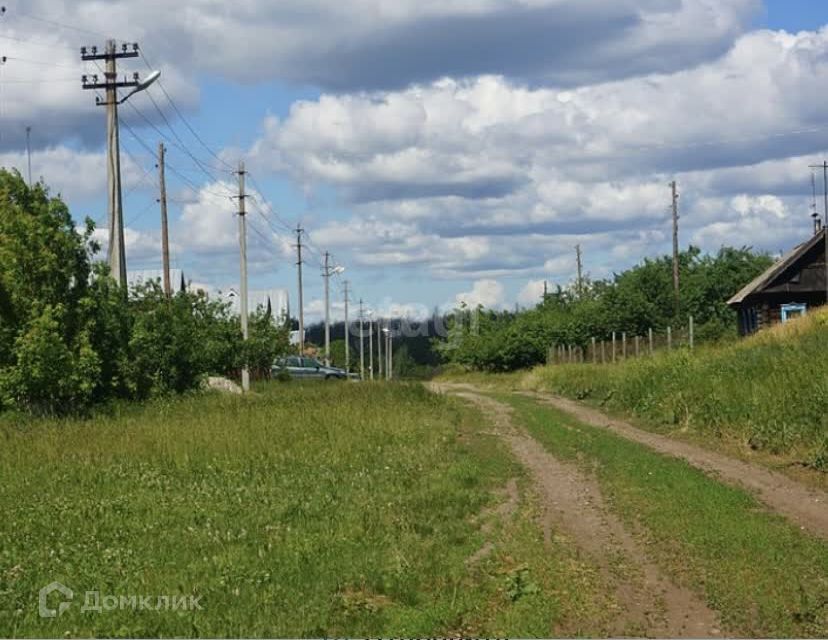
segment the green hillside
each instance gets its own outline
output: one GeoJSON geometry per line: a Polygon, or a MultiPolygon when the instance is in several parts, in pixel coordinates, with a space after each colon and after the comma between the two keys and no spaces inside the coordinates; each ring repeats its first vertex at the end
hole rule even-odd
{"type": "Polygon", "coordinates": [[[606,408],[629,413],[657,427],[690,431],[703,436],[724,439],[746,449],[782,455],[794,463],[828,472],[828,311],[820,311],[796,322],[774,328],[749,339],[721,346],[705,346],[694,351],[678,350],[614,365],[561,365],[540,367],[520,378],[519,385],[529,389],[552,391],[574,398],[599,403],[606,408]]]}

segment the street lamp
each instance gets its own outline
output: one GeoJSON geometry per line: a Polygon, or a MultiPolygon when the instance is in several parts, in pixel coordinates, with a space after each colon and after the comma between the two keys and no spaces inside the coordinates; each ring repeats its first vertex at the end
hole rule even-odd
{"type": "Polygon", "coordinates": [[[122,104],[133,95],[147,89],[160,78],[161,73],[160,70],[155,70],[149,74],[146,78],[137,85],[128,93],[124,97],[117,101],[117,104],[122,104]]]}

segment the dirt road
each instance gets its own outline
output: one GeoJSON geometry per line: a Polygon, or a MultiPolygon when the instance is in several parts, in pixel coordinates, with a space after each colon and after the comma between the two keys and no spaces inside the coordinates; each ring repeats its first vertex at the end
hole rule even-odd
{"type": "Polygon", "coordinates": [[[803,529],[824,539],[828,539],[828,494],[817,489],[807,487],[781,474],[672,438],[640,429],[624,421],[611,418],[599,411],[565,398],[549,394],[527,392],[525,394],[566,413],[589,425],[605,428],[623,437],[644,445],[658,452],[679,458],[724,482],[742,487],[754,493],[759,500],[772,510],[786,517],[803,529]]]}
{"type": "Polygon", "coordinates": [[[495,433],[508,445],[515,456],[529,471],[542,508],[544,534],[548,541],[553,534],[564,534],[586,553],[599,568],[608,586],[614,589],[620,610],[612,635],[653,635],[669,637],[708,637],[721,635],[718,616],[697,593],[676,583],[653,562],[645,547],[608,508],[596,480],[573,465],[562,462],[547,452],[544,447],[515,424],[510,407],[479,393],[469,386],[435,385],[436,391],[452,393],[480,407],[491,422],[495,433]]]}

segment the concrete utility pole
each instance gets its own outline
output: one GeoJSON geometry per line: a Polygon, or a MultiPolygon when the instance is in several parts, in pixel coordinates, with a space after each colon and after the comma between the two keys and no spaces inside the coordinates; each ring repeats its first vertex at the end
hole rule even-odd
{"type": "MultiPolygon", "coordinates": [[[[375,380],[374,379],[374,369],[373,346],[373,321],[369,316],[368,327],[369,357],[369,376],[371,381],[375,380]]],[[[370,311],[369,314],[370,317],[370,311]]]]}
{"type": "MultiPolygon", "coordinates": [[[[238,170],[239,186],[239,210],[238,214],[239,220],[240,264],[241,285],[240,302],[241,326],[244,342],[248,340],[249,336],[248,325],[248,298],[247,265],[246,226],[246,216],[245,169],[244,162],[240,161],[238,170]]],[[[249,391],[250,382],[248,365],[246,361],[242,370],[242,387],[245,392],[249,391]]]]}
{"type": "Polygon", "coordinates": [[[826,302],[826,306],[828,306],[828,161],[824,161],[819,167],[810,167],[813,168],[823,168],[824,184],[824,216],[823,227],[825,235],[825,242],[824,246],[825,252],[825,272],[826,302]]]}
{"type": "Polygon", "coordinates": [[[105,82],[98,82],[98,75],[91,76],[92,82],[88,82],[89,76],[82,76],[83,90],[105,90],[105,101],[96,98],[96,104],[105,106],[107,118],[107,173],[108,195],[108,219],[109,233],[108,258],[111,274],[123,288],[127,287],[127,273],[125,256],[123,212],[121,184],[119,133],[118,116],[118,88],[137,88],[141,85],[136,73],[131,80],[117,81],[117,59],[139,57],[138,45],[134,44],[130,47],[124,44],[119,52],[115,40],[108,40],[104,54],[99,54],[95,46],[81,49],[82,61],[96,61],[103,60],[105,64],[105,82]]]}
{"type": "Polygon", "coordinates": [[[324,280],[324,301],[325,305],[324,314],[324,327],[325,349],[325,365],[330,367],[330,312],[329,285],[331,273],[330,262],[330,253],[325,251],[324,258],[323,276],[324,280]]]}
{"type": "Polygon", "coordinates": [[[387,332],[386,354],[387,356],[386,379],[391,382],[393,375],[393,336],[391,328],[389,324],[386,330],[387,332]]]}
{"type": "Polygon", "coordinates": [[[349,312],[349,281],[345,280],[343,284],[344,288],[344,308],[345,324],[344,328],[345,338],[345,368],[346,372],[349,372],[350,364],[350,335],[349,312]]]}
{"type": "Polygon", "coordinates": [[[164,291],[167,297],[171,297],[172,293],[170,278],[170,263],[169,250],[168,227],[167,197],[165,175],[165,148],[163,142],[159,143],[158,158],[159,179],[160,191],[161,227],[162,256],[163,272],[163,281],[164,291]]]}
{"type": "Polygon", "coordinates": [[[377,318],[377,373],[380,380],[382,379],[383,373],[383,351],[382,342],[383,338],[382,327],[382,323],[381,318],[377,318]]]}
{"type": "Polygon", "coordinates": [[[678,208],[679,195],[677,189],[677,184],[675,180],[671,183],[672,195],[672,213],[673,235],[673,279],[675,304],[675,316],[678,317],[680,309],[680,292],[679,269],[679,246],[678,223],[679,219],[678,208]]]}
{"type": "Polygon", "coordinates": [[[28,164],[28,182],[30,189],[32,185],[32,178],[31,155],[31,126],[27,126],[26,129],[27,154],[28,164]]]}
{"type": "Polygon", "coordinates": [[[305,337],[304,332],[304,315],[303,292],[303,280],[302,267],[303,263],[302,256],[302,234],[304,231],[298,223],[296,228],[297,240],[296,244],[298,259],[297,258],[298,279],[298,297],[299,315],[298,319],[299,347],[299,352],[300,356],[304,355],[305,348],[304,341],[305,337]]]}
{"type": "Polygon", "coordinates": [[[581,298],[583,293],[583,271],[582,258],[581,245],[579,244],[575,246],[576,251],[577,271],[577,279],[576,290],[578,298],[581,298]]]}
{"type": "Polygon", "coordinates": [[[359,323],[360,333],[359,342],[360,364],[360,379],[365,380],[364,353],[364,311],[363,300],[359,299],[359,323]]]}

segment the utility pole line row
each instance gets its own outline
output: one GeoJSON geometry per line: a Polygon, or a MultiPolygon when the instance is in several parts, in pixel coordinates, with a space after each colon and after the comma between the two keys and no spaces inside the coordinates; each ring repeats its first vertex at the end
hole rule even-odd
{"type": "Polygon", "coordinates": [[[348,280],[345,280],[343,284],[344,288],[344,304],[345,326],[345,368],[346,372],[350,372],[350,335],[349,312],[349,288],[350,284],[348,280]]]}
{"type": "Polygon", "coordinates": [[[303,263],[302,254],[302,235],[304,230],[298,223],[295,230],[297,237],[297,245],[296,243],[297,255],[298,283],[298,299],[299,309],[298,326],[299,348],[299,355],[303,357],[305,349],[304,338],[305,338],[304,329],[303,277],[302,270],[303,263]]]}

